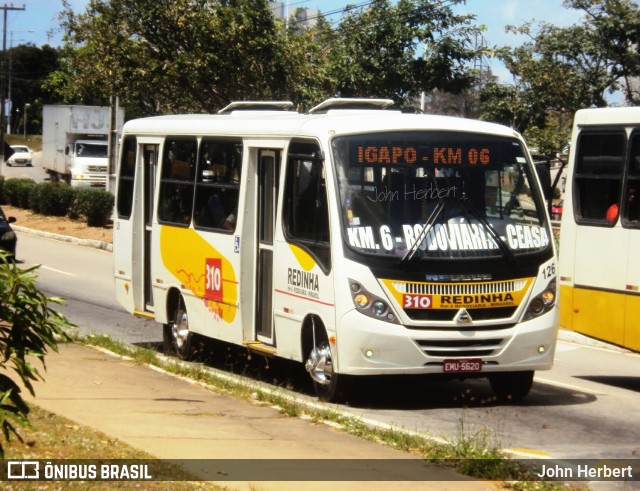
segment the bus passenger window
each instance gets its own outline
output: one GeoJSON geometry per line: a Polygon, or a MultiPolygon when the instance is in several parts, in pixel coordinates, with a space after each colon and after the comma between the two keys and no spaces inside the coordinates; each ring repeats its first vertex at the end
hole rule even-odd
{"type": "Polygon", "coordinates": [[[160,191],[158,210],[158,220],[162,223],[189,225],[192,213],[196,158],[197,152],[197,140],[193,138],[167,138],[164,145],[160,191]]]}
{"type": "Polygon", "coordinates": [[[590,132],[584,131],[578,141],[575,178],[576,219],[605,224],[611,224],[617,221],[622,185],[622,177],[624,166],[624,158],[626,139],[624,132],[605,131],[599,132],[590,132]]]}
{"type": "Polygon", "coordinates": [[[131,136],[127,136],[123,143],[120,155],[119,179],[117,201],[117,211],[118,217],[126,219],[130,218],[132,212],[136,157],[136,138],[131,136]]]}
{"type": "Polygon", "coordinates": [[[235,230],[238,213],[240,175],[242,160],[242,141],[238,139],[226,140],[204,138],[200,146],[196,184],[194,218],[194,227],[199,228],[214,229],[228,231],[235,230]]]}

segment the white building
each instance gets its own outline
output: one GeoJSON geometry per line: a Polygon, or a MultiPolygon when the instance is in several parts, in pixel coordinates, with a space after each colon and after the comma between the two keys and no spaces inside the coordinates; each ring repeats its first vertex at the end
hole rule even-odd
{"type": "Polygon", "coordinates": [[[269,2],[269,6],[274,16],[278,19],[285,19],[289,17],[290,22],[295,22],[296,26],[301,27],[314,27],[317,23],[317,21],[321,14],[320,9],[298,8],[293,9],[289,7],[289,2],[281,2],[270,0],[269,2]]]}

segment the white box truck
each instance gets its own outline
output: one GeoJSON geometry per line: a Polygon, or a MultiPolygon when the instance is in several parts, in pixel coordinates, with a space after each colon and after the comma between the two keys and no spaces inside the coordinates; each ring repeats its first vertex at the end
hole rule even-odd
{"type": "Polygon", "coordinates": [[[44,169],[52,181],[64,181],[75,187],[90,187],[105,188],[107,183],[109,148],[109,136],[119,138],[124,122],[124,112],[120,107],[112,125],[111,120],[111,108],[103,106],[65,105],[44,105],[43,110],[43,147],[42,160],[44,169]]]}

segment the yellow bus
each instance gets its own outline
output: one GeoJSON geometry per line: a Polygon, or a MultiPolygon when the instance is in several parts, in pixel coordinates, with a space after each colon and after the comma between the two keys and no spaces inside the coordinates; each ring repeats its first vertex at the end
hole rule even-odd
{"type": "Polygon", "coordinates": [[[567,187],[561,224],[560,264],[561,326],[598,339],[637,351],[640,351],[640,232],[640,204],[637,199],[640,188],[640,107],[579,110],[575,115],[567,173],[567,187]]]}
{"type": "Polygon", "coordinates": [[[304,364],[321,399],[334,401],[358,375],[444,374],[453,378],[487,377],[499,398],[519,399],[529,393],[535,371],[551,368],[557,335],[556,256],[542,191],[526,145],[519,134],[503,126],[464,119],[401,113],[386,99],[329,99],[305,113],[293,112],[291,102],[235,102],[215,115],[158,116],[130,121],[124,127],[119,161],[114,232],[114,269],[117,298],[130,313],[153,318],[164,326],[165,349],[181,357],[189,357],[194,333],[304,364]]]}

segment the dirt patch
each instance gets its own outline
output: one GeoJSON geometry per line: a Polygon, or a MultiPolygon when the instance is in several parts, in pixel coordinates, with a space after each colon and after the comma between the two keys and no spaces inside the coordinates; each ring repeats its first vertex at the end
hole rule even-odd
{"type": "Polygon", "coordinates": [[[16,220],[14,225],[52,233],[70,236],[82,239],[90,239],[112,243],[112,231],[111,227],[90,227],[84,222],[80,220],[73,220],[66,217],[57,217],[41,215],[29,210],[3,205],[2,208],[7,217],[15,216],[16,220]]]}

